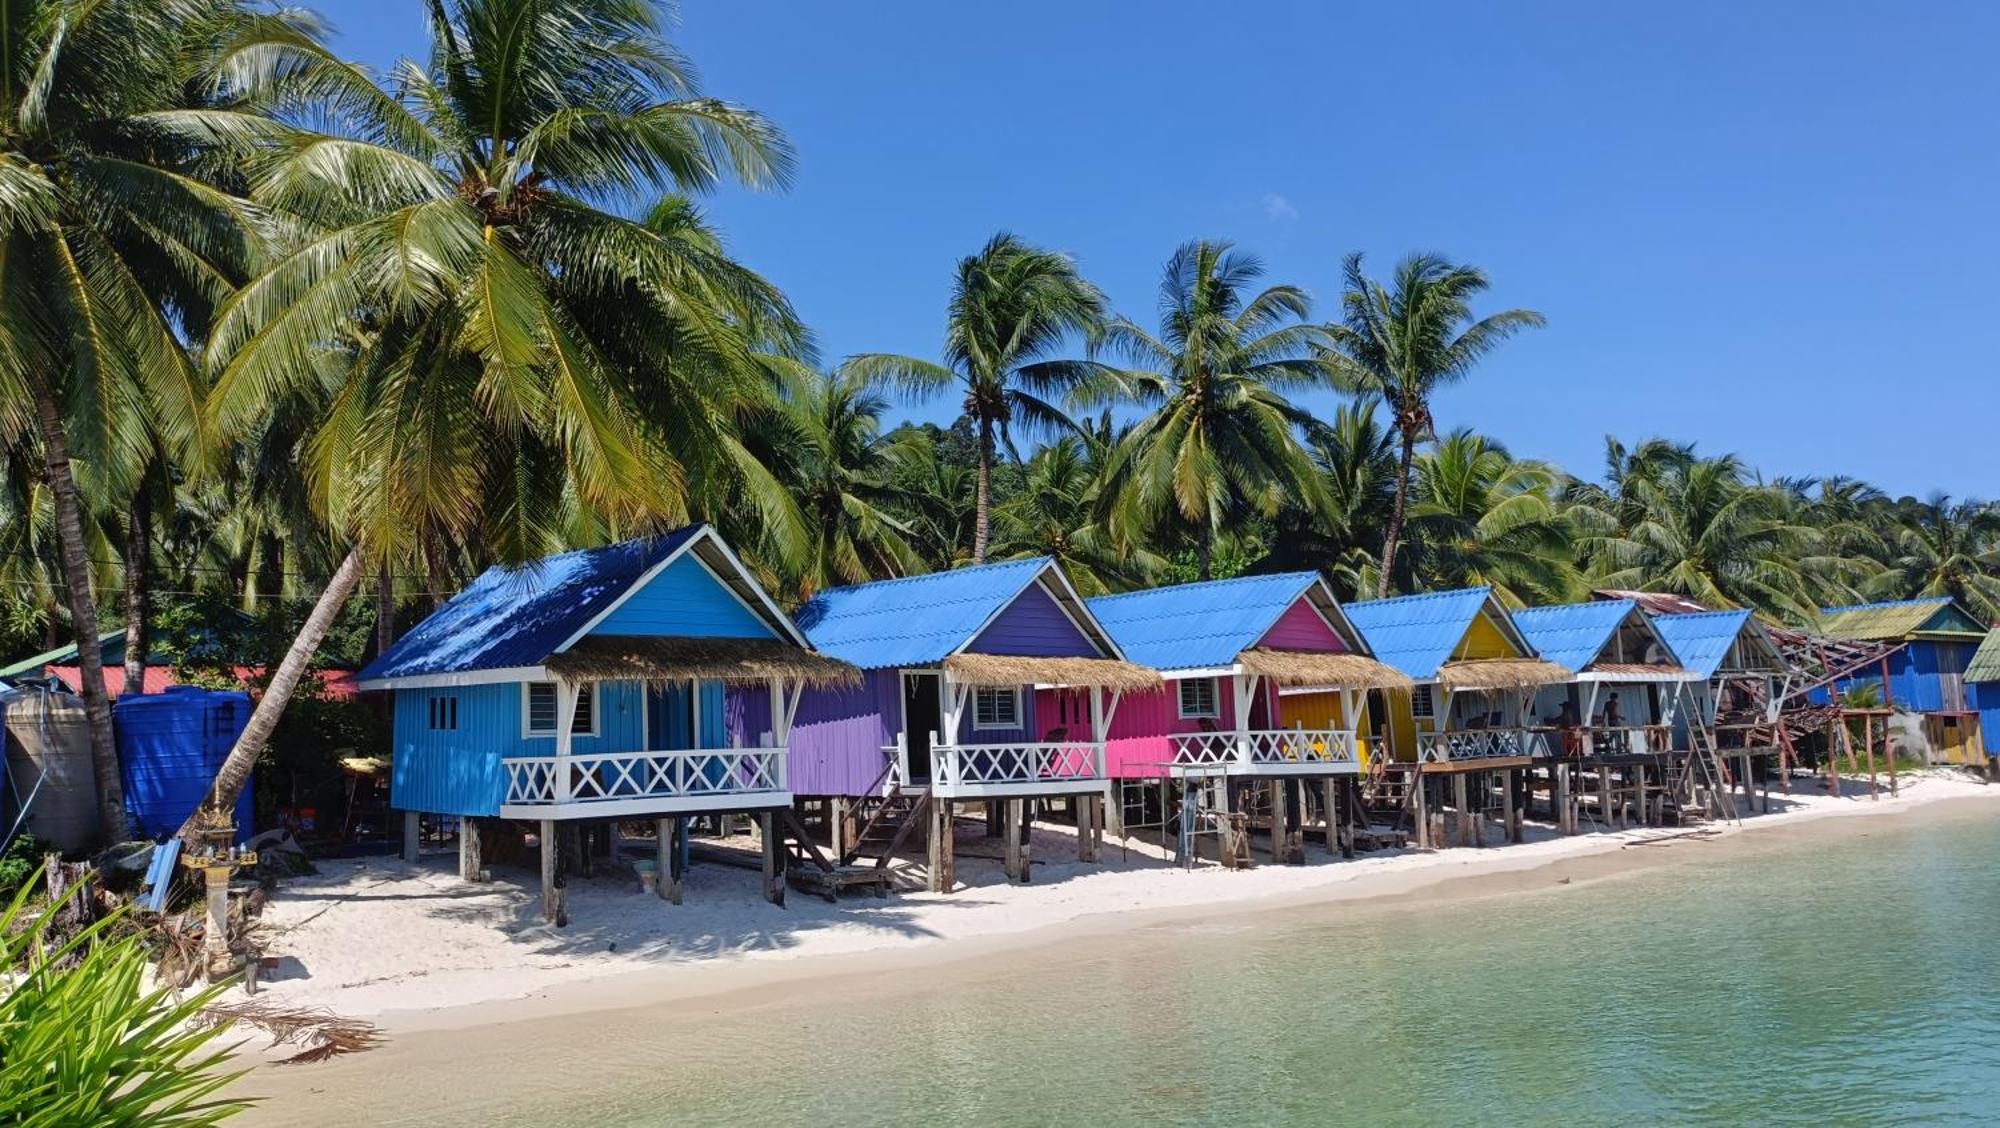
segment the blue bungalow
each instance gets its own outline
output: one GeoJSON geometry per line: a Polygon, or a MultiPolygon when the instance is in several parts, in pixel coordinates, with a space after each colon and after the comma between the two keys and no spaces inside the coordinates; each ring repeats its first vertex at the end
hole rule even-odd
{"type": "MultiPolygon", "coordinates": [[[[791,742],[791,783],[800,796],[910,803],[909,824],[928,816],[933,890],[951,888],[950,832],[954,802],[1005,803],[1018,826],[1033,817],[1032,801],[1063,796],[1078,800],[1081,849],[1094,856],[1091,831],[1107,789],[1104,736],[1120,692],[1158,686],[1156,673],[1128,662],[1052,559],[1035,558],[825,590],[800,609],[796,620],[813,648],[864,671],[858,688],[809,690],[800,704],[791,742]],[[1038,686],[1085,690],[1081,708],[1053,723],[1035,713],[1038,686]]],[[[1014,835],[1009,835],[1009,875],[1025,879],[1027,863],[1014,859],[1014,835]]]]}
{"type": "Polygon", "coordinates": [[[1574,753],[1585,755],[1666,753],[1673,748],[1673,724],[1687,686],[1700,679],[1683,665],[1654,622],[1632,599],[1619,599],[1514,610],[1512,619],[1539,655],[1571,672],[1570,684],[1541,687],[1532,699],[1532,713],[1543,727],[1562,717],[1566,706],[1574,722],[1561,728],[1574,753]]]}
{"type": "Polygon", "coordinates": [[[1986,758],[1978,709],[1968,695],[1966,674],[1974,652],[1988,635],[1987,624],[1948,597],[1929,598],[1831,608],[1823,610],[1816,632],[1829,637],[1900,645],[1874,670],[1857,671],[1835,682],[1835,691],[1844,694],[1863,686],[1874,686],[1883,706],[1921,715],[1925,738],[1934,756],[1949,762],[1983,767],[1986,758]]]}
{"type": "Polygon", "coordinates": [[[1736,749],[1768,749],[1775,745],[1774,727],[1793,672],[1771,635],[1748,609],[1656,614],[1652,623],[1684,667],[1699,680],[1691,683],[1696,709],[1680,723],[1698,723],[1708,729],[1715,746],[1736,749]]]}
{"type": "Polygon", "coordinates": [[[399,810],[460,816],[462,867],[469,877],[478,873],[477,819],[498,818],[538,823],[548,913],[560,918],[559,834],[589,820],[658,819],[662,847],[661,894],[677,897],[681,855],[666,849],[687,816],[755,811],[764,828],[768,891],[782,899],[782,881],[769,885],[778,842],[771,815],[792,806],[785,742],[804,685],[852,682],[853,668],[817,655],[712,528],[701,524],[656,537],[548,557],[525,567],[489,569],[356,675],[360,688],[394,693],[392,802],[399,810]]]}

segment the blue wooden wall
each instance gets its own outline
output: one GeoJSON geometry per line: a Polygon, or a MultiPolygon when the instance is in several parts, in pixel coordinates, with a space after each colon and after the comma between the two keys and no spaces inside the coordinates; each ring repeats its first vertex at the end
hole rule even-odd
{"type": "Polygon", "coordinates": [[[591,630],[591,634],[760,638],[775,637],[774,632],[707,571],[693,555],[682,555],[591,630]]]}
{"type": "MultiPolygon", "coordinates": [[[[1895,706],[1919,712],[1939,711],[1945,708],[1942,680],[1943,675],[1963,675],[1976,645],[1969,642],[1945,642],[1919,639],[1912,641],[1887,660],[1889,673],[1887,683],[1890,698],[1895,706]]],[[[1838,682],[1842,693],[1857,685],[1882,685],[1884,680],[1877,666],[1838,682]]],[[[1819,701],[1827,700],[1826,693],[1820,691],[1812,695],[1819,701]]]]}

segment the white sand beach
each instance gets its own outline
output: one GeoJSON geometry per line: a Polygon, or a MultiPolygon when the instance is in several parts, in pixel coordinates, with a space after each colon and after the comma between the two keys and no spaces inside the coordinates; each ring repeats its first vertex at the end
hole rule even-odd
{"type": "MultiPolygon", "coordinates": [[[[981,840],[970,823],[960,825],[959,889],[949,895],[903,892],[887,899],[852,897],[833,905],[794,889],[785,908],[763,901],[756,873],[714,864],[692,866],[680,907],[641,891],[631,872],[570,881],[571,925],[558,930],[542,922],[534,875],[526,869],[499,868],[490,884],[469,884],[456,877],[456,856],[437,852],[412,866],[392,857],[322,862],[320,875],[286,881],[265,913],[280,966],[266,975],[261,999],[372,1019],[392,1032],[491,1021],[489,1004],[516,999],[540,1012],[596,1009],[630,999],[711,993],[820,975],[865,954],[902,959],[945,959],[995,943],[1034,942],[1070,931],[1345,898],[1392,896],[1463,877],[1516,872],[1651,842],[1646,853],[1682,848],[1682,830],[1648,829],[1563,836],[1531,823],[1525,844],[1474,849],[1380,851],[1344,861],[1310,846],[1308,864],[1226,871],[1211,864],[1188,872],[1160,859],[1151,846],[1122,850],[1111,840],[1099,864],[1080,864],[1059,828],[1038,828],[1032,884],[1005,883],[994,842],[981,840]]],[[[1837,799],[1800,777],[1791,795],[1772,794],[1772,813],[1714,826],[1724,836],[1821,819],[1889,814],[1952,798],[2000,802],[2000,790],[1959,774],[1936,772],[1905,777],[1899,797],[1868,798],[1864,781],[1837,799]]]]}

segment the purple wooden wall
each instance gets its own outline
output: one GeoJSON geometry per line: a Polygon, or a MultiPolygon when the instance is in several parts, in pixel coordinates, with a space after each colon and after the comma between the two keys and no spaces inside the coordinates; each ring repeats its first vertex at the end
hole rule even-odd
{"type": "Polygon", "coordinates": [[[765,734],[772,732],[770,692],[766,686],[731,686],[727,687],[724,708],[726,738],[731,745],[741,744],[746,747],[760,747],[765,745],[765,734]]]}
{"type": "Polygon", "coordinates": [[[1347,648],[1308,599],[1301,595],[1260,640],[1260,645],[1284,649],[1344,652],[1347,648]]]}
{"type": "Polygon", "coordinates": [[[882,747],[893,744],[901,722],[901,689],[897,670],[874,670],[865,672],[862,686],[851,689],[807,689],[796,714],[790,744],[791,787],[795,794],[807,796],[859,796],[872,793],[887,762],[882,747]]]}
{"type": "Polygon", "coordinates": [[[973,652],[1003,655],[1059,656],[1095,656],[1098,652],[1041,585],[1036,583],[1024,590],[966,649],[973,652]]]}

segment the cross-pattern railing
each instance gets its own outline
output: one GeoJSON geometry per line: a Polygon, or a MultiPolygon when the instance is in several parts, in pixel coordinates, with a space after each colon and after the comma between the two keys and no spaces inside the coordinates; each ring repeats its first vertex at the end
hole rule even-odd
{"type": "Polygon", "coordinates": [[[933,744],[931,788],[941,796],[970,789],[991,789],[1015,786],[1088,784],[1106,779],[1103,744],[1090,741],[1062,740],[1054,741],[999,744],[933,744]]]}
{"type": "Polygon", "coordinates": [[[1549,755],[1550,748],[1545,734],[1539,731],[1514,728],[1495,728],[1437,733],[1423,733],[1418,735],[1419,758],[1424,762],[1439,762],[1498,757],[1536,757],[1549,755]]]}
{"type": "Polygon", "coordinates": [[[1245,732],[1205,732],[1178,734],[1170,738],[1173,751],[1172,768],[1191,773],[1228,770],[1252,772],[1270,768],[1358,765],[1354,734],[1346,730],[1280,729],[1245,732]]]}
{"type": "Polygon", "coordinates": [[[501,761],[507,777],[505,806],[554,806],[658,799],[664,801],[778,792],[787,790],[787,750],[767,747],[623,752],[511,758],[501,761]]]}

